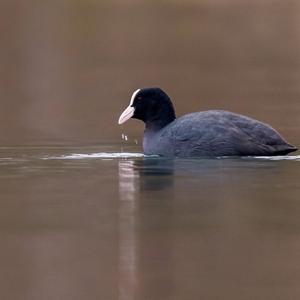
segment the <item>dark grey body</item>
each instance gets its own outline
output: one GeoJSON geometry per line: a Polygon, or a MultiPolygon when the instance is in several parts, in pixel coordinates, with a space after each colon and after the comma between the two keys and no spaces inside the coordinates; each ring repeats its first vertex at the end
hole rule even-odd
{"type": "Polygon", "coordinates": [[[283,155],[298,149],[287,143],[276,130],[266,124],[242,115],[236,114],[230,112],[217,110],[210,110],[212,111],[196,112],[180,117],[159,130],[154,130],[146,125],[144,137],[144,153],[147,155],[158,155],[172,157],[207,157],[230,156],[264,156],[283,155]]]}

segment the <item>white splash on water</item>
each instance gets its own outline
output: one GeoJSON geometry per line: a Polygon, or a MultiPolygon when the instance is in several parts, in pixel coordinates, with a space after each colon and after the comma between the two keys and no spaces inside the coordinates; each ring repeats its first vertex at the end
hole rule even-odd
{"type": "Polygon", "coordinates": [[[88,159],[99,158],[104,159],[123,158],[137,158],[144,157],[145,155],[141,153],[132,153],[126,152],[118,153],[100,152],[102,153],[97,153],[83,154],[77,153],[66,155],[47,157],[41,158],[45,160],[54,159],[59,159],[63,160],[72,159],[79,159],[77,160],[84,159],[88,159]]]}
{"type": "Polygon", "coordinates": [[[300,161],[300,155],[295,155],[297,156],[293,155],[295,156],[260,156],[250,157],[248,158],[260,159],[274,161],[281,161],[285,160],[296,161],[300,161]]]}

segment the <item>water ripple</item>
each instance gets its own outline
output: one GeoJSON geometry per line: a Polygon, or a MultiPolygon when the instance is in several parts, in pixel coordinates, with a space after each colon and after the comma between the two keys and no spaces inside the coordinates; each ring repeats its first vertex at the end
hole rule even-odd
{"type": "Polygon", "coordinates": [[[45,157],[42,159],[76,159],[80,160],[81,159],[100,158],[104,159],[123,158],[137,158],[144,157],[145,155],[141,153],[130,153],[126,152],[116,153],[103,152],[99,153],[95,153],[83,154],[77,153],[66,155],[57,156],[53,157],[45,157]]]}
{"type": "MultiPolygon", "coordinates": [[[[150,157],[143,154],[144,153],[130,152],[102,152],[98,153],[76,153],[64,155],[56,156],[48,156],[41,158],[46,160],[53,159],[57,159],[66,160],[68,159],[73,160],[101,158],[102,159],[119,159],[148,157],[150,157]]],[[[300,161],[300,155],[296,156],[256,156],[242,157],[242,159],[264,160],[275,161],[287,161],[285,160],[294,161],[300,161]]],[[[217,159],[228,159],[228,158],[232,159],[232,157],[217,157],[217,159]]],[[[149,156],[153,158],[158,157],[156,156],[149,156]]],[[[203,159],[205,158],[201,158],[199,159],[203,159]]]]}
{"type": "Polygon", "coordinates": [[[259,159],[275,161],[289,160],[292,161],[300,161],[300,155],[296,155],[298,156],[260,156],[254,157],[252,158],[259,159]]]}

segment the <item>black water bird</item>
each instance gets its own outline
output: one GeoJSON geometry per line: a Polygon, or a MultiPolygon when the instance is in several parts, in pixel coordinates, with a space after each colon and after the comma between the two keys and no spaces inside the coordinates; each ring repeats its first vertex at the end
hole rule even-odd
{"type": "Polygon", "coordinates": [[[248,117],[230,112],[221,110],[212,110],[192,113],[176,118],[175,111],[170,98],[164,91],[159,88],[143,88],[135,91],[132,96],[129,105],[121,115],[118,122],[120,124],[126,122],[129,118],[133,118],[141,120],[145,123],[145,129],[143,143],[144,153],[147,155],[157,155],[171,157],[210,157],[233,156],[266,156],[285,155],[298,149],[289,143],[274,129],[269,125],[248,117]]]}

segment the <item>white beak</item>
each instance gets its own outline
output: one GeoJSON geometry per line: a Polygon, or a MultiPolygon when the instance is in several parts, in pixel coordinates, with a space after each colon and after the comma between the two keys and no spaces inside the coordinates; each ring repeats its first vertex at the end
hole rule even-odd
{"type": "Polygon", "coordinates": [[[133,116],[135,109],[135,108],[130,105],[124,110],[124,111],[119,118],[118,123],[118,124],[122,124],[124,123],[133,116]]]}

